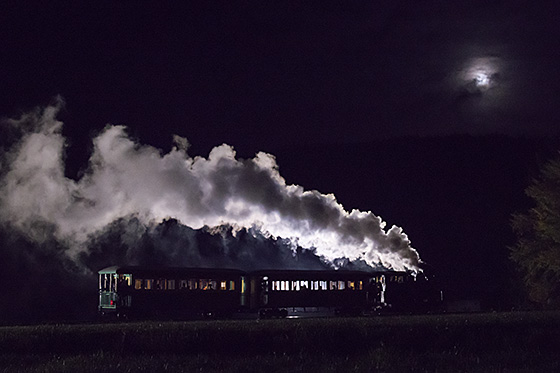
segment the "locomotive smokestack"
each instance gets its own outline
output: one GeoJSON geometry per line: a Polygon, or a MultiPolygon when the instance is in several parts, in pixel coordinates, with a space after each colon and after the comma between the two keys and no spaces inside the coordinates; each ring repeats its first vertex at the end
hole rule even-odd
{"type": "Polygon", "coordinates": [[[371,212],[345,210],[332,194],[325,194],[296,185],[288,185],[280,174],[274,156],[261,152],[251,159],[238,159],[233,148],[226,144],[214,147],[207,158],[189,156],[187,139],[175,137],[175,146],[167,155],[151,146],[136,143],[127,136],[125,127],[108,125],[93,141],[94,146],[87,170],[77,182],[64,176],[66,139],[61,135],[62,123],[56,119],[58,106],[51,106],[8,122],[21,131],[21,137],[2,157],[0,188],[0,222],[27,235],[39,243],[51,236],[67,246],[71,257],[87,250],[88,240],[116,220],[133,216],[148,227],[170,218],[194,229],[228,224],[234,227],[257,230],[270,237],[283,237],[304,248],[314,248],[317,254],[330,261],[342,257],[351,260],[362,260],[373,266],[381,265],[398,270],[419,268],[419,257],[402,229],[394,226],[387,230],[382,219],[371,212]]]}

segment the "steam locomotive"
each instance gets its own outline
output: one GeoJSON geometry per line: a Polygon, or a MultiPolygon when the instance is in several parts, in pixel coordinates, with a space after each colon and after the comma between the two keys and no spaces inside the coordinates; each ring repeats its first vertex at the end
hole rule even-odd
{"type": "Polygon", "coordinates": [[[98,313],[102,316],[111,316],[119,318],[192,318],[204,316],[224,317],[254,315],[263,318],[314,315],[364,315],[388,312],[429,312],[437,310],[442,300],[440,292],[432,286],[422,273],[395,272],[391,271],[373,272],[342,270],[264,270],[249,272],[233,269],[187,268],[153,268],[133,266],[120,267],[114,266],[99,270],[99,298],[98,313]]]}

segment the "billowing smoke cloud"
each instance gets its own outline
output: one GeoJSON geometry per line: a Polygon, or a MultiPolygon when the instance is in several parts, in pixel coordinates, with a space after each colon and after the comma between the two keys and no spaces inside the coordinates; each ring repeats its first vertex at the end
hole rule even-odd
{"type": "Polygon", "coordinates": [[[271,239],[288,240],[294,248],[308,248],[328,262],[345,257],[349,261],[362,261],[372,266],[382,266],[398,270],[419,268],[419,257],[400,227],[386,229],[383,221],[372,213],[355,210],[347,213],[333,195],[304,190],[301,186],[286,184],[272,155],[261,152],[251,159],[237,159],[233,148],[225,144],[214,148],[207,158],[189,156],[187,140],[176,136],[174,148],[166,154],[151,146],[138,144],[127,136],[125,127],[108,125],[93,141],[93,150],[88,167],[79,181],[65,177],[65,138],[61,135],[62,123],[56,119],[60,105],[54,105],[7,122],[20,132],[20,138],[2,154],[0,189],[0,221],[4,226],[25,234],[33,241],[41,243],[53,238],[67,248],[66,254],[74,259],[88,252],[91,242],[104,233],[114,222],[133,219],[144,227],[155,227],[170,219],[194,229],[232,226],[232,236],[239,232],[255,232],[271,239]]]}

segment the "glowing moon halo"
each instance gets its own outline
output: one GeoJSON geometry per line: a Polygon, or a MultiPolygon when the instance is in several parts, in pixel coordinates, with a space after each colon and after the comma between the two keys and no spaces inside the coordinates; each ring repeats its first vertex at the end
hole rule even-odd
{"type": "Polygon", "coordinates": [[[475,90],[479,92],[484,92],[492,87],[496,84],[496,80],[500,67],[501,60],[496,57],[481,57],[477,58],[472,58],[465,63],[461,69],[458,77],[460,81],[460,85],[466,87],[470,90],[475,90]]]}

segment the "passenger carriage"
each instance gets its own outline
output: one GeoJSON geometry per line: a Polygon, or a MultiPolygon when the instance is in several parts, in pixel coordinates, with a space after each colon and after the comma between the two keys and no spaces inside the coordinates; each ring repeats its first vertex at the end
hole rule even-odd
{"type": "Polygon", "coordinates": [[[152,268],[131,266],[129,267],[109,267],[99,271],[99,301],[98,312],[103,315],[113,315],[119,317],[195,317],[201,315],[217,314],[226,315],[233,312],[245,304],[245,273],[239,270],[229,269],[177,268],[152,268]]]}
{"type": "Polygon", "coordinates": [[[317,312],[343,314],[360,314],[376,306],[379,302],[379,293],[376,285],[377,279],[375,274],[367,272],[339,270],[318,270],[314,271],[298,270],[270,270],[250,273],[250,307],[259,310],[261,316],[286,316],[290,314],[301,314],[317,312]]]}

